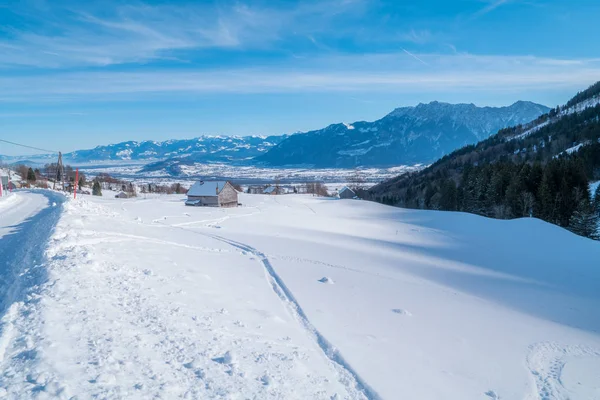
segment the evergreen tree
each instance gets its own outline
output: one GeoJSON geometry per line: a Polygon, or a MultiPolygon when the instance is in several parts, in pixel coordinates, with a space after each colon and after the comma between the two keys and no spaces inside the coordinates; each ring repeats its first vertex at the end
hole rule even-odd
{"type": "Polygon", "coordinates": [[[598,228],[598,224],[599,216],[583,201],[578,208],[573,214],[570,219],[568,229],[572,231],[573,233],[596,240],[600,239],[597,232],[598,228]]]}
{"type": "Polygon", "coordinates": [[[79,178],[78,184],[78,188],[80,189],[84,187],[85,183],[85,179],[83,176],[79,178]]]}
{"type": "Polygon", "coordinates": [[[36,177],[35,173],[31,167],[28,169],[27,176],[27,181],[34,182],[36,181],[36,177]]]}
{"type": "Polygon", "coordinates": [[[593,204],[593,208],[596,213],[596,214],[600,216],[600,185],[598,185],[595,191],[594,195],[593,204]]]}
{"type": "Polygon", "coordinates": [[[102,196],[101,188],[100,183],[96,180],[93,185],[92,192],[93,195],[98,196],[102,196]]]}
{"type": "Polygon", "coordinates": [[[442,183],[440,192],[440,196],[439,203],[440,209],[449,211],[453,211],[457,210],[457,189],[454,180],[449,179],[442,183]]]}

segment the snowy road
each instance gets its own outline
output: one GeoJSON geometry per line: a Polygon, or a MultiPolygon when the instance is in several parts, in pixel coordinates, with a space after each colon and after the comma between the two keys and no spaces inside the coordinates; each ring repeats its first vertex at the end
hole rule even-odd
{"type": "Polygon", "coordinates": [[[46,245],[61,214],[62,207],[58,206],[64,201],[64,196],[47,191],[31,192],[20,191],[0,201],[0,296],[1,302],[0,311],[2,316],[0,331],[0,366],[2,373],[0,377],[0,395],[5,395],[10,381],[17,379],[27,380],[28,371],[31,371],[37,355],[36,344],[40,342],[39,331],[29,330],[38,322],[34,313],[40,293],[41,287],[46,281],[45,256],[46,245]]]}

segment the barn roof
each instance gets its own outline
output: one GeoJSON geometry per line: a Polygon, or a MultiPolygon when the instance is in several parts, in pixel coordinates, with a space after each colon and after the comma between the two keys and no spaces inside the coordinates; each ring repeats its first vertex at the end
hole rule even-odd
{"type": "Polygon", "coordinates": [[[217,196],[221,191],[227,182],[228,181],[199,181],[193,184],[187,193],[188,196],[217,196]]]}

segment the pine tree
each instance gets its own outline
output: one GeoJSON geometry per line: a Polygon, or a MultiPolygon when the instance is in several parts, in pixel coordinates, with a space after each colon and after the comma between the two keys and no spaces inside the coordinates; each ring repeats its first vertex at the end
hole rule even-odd
{"type": "Polygon", "coordinates": [[[36,177],[35,173],[31,167],[28,169],[27,176],[27,181],[34,182],[36,181],[36,177]]]}
{"type": "Polygon", "coordinates": [[[99,182],[98,181],[94,181],[94,182],[92,190],[92,194],[96,196],[102,196],[101,187],[99,182]]]}
{"type": "Polygon", "coordinates": [[[597,215],[598,214],[600,217],[600,185],[598,185],[595,191],[594,195],[593,204],[593,208],[597,215]]]}
{"type": "Polygon", "coordinates": [[[442,183],[440,190],[440,196],[439,205],[442,210],[453,211],[457,210],[457,188],[455,183],[453,179],[448,179],[442,183]]]}
{"type": "Polygon", "coordinates": [[[596,240],[599,240],[598,233],[598,224],[599,216],[583,201],[578,208],[573,214],[570,219],[568,229],[572,231],[573,233],[596,240]]]}

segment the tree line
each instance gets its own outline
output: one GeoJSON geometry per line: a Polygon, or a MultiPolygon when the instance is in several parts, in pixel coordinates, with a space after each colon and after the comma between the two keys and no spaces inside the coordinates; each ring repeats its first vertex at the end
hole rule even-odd
{"type": "MultiPolygon", "coordinates": [[[[533,216],[569,229],[582,236],[597,238],[597,229],[600,210],[600,196],[589,192],[589,182],[600,180],[600,104],[566,116],[559,107],[540,117],[534,123],[500,130],[497,134],[475,145],[465,146],[442,158],[424,170],[392,179],[368,190],[363,197],[387,204],[411,208],[432,209],[469,212],[490,217],[503,219],[533,216]]],[[[572,106],[600,94],[600,82],[578,94],[563,108],[572,106]]]]}

